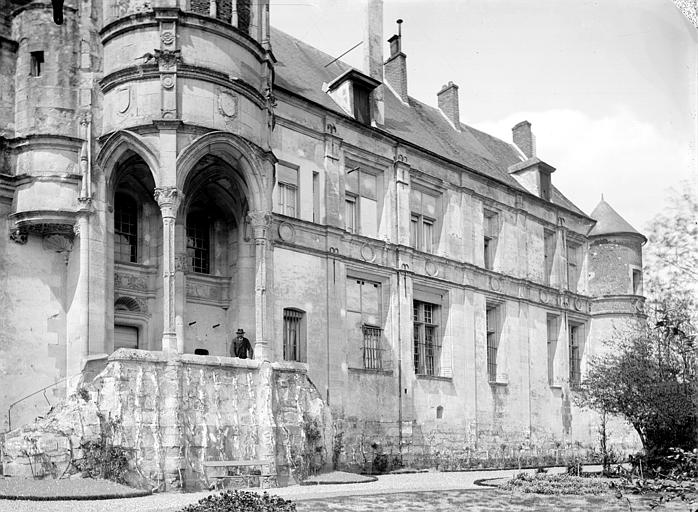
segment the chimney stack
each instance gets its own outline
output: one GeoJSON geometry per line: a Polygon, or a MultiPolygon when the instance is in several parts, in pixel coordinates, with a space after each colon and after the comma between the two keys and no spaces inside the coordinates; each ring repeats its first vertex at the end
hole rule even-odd
{"type": "Polygon", "coordinates": [[[529,159],[535,157],[535,139],[531,130],[531,123],[525,120],[515,125],[512,129],[514,143],[524,154],[529,159]]]}
{"type": "Polygon", "coordinates": [[[398,34],[391,37],[388,41],[390,45],[390,56],[385,63],[384,73],[386,82],[390,85],[404,103],[408,103],[406,62],[406,55],[402,52],[401,45],[401,29],[402,19],[397,19],[398,29],[398,34]]]}
{"type": "Polygon", "coordinates": [[[461,130],[459,115],[459,109],[458,86],[449,80],[448,84],[443,86],[440,92],[437,93],[438,103],[438,107],[451,123],[457,131],[461,130]]]}
{"type": "MultiPolygon", "coordinates": [[[[383,33],[382,29],[383,19],[383,0],[367,0],[367,5],[364,36],[364,72],[369,76],[383,84],[383,33]]],[[[373,124],[382,126],[384,123],[384,105],[383,86],[380,85],[371,92],[371,119],[373,124]]]]}

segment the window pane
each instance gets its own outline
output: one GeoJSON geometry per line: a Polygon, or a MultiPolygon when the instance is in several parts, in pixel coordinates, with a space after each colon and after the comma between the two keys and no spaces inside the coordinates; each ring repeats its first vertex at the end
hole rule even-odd
{"type": "Polygon", "coordinates": [[[377,179],[374,175],[363,172],[360,175],[360,195],[365,198],[370,199],[377,200],[377,179]]]}
{"type": "Polygon", "coordinates": [[[364,322],[373,325],[381,325],[381,290],[380,285],[373,283],[366,282],[362,287],[362,309],[364,322]]]}
{"type": "Polygon", "coordinates": [[[421,214],[430,217],[435,218],[437,217],[436,210],[436,204],[437,198],[433,196],[426,194],[422,194],[422,205],[421,214]]]}
{"type": "Polygon", "coordinates": [[[187,253],[192,271],[199,273],[210,274],[210,225],[208,220],[203,214],[190,214],[187,220],[187,253]]]}
{"type": "Polygon", "coordinates": [[[419,217],[412,215],[410,223],[410,244],[412,248],[418,249],[420,248],[419,239],[419,217]]]}
{"type": "Polygon", "coordinates": [[[411,188],[410,195],[410,210],[418,214],[422,214],[422,205],[421,207],[422,199],[422,195],[420,191],[411,188]]]}
{"type": "Polygon", "coordinates": [[[430,253],[433,252],[434,226],[432,222],[427,220],[424,220],[422,225],[423,229],[423,250],[430,253]]]}
{"type": "Polygon", "coordinates": [[[359,209],[361,218],[359,224],[361,228],[361,233],[362,235],[375,238],[377,235],[377,201],[360,197],[361,204],[359,209]]]}
{"type": "Polygon", "coordinates": [[[347,310],[361,312],[361,286],[360,282],[354,278],[347,278],[347,285],[346,289],[347,301],[347,310]]]}
{"type": "Polygon", "coordinates": [[[117,194],[115,198],[114,219],[114,230],[115,260],[121,262],[137,262],[138,216],[138,208],[135,200],[128,196],[123,194],[117,194]]]}
{"type": "Polygon", "coordinates": [[[358,183],[360,171],[358,169],[352,170],[357,167],[356,165],[351,163],[347,163],[345,168],[347,173],[345,176],[345,190],[354,194],[358,194],[359,190],[358,183]]]}
{"type": "Polygon", "coordinates": [[[346,230],[351,233],[356,233],[356,205],[355,198],[351,197],[347,197],[345,204],[345,222],[346,230]]]}

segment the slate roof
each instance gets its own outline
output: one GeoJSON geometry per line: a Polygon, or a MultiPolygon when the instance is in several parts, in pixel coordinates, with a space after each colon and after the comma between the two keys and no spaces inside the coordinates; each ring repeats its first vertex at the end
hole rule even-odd
{"type": "MultiPolygon", "coordinates": [[[[508,167],[524,160],[513,145],[462,123],[460,132],[456,131],[440,110],[410,97],[406,106],[387,86],[384,90],[385,111],[384,130],[395,136],[445,158],[458,163],[518,190],[526,191],[508,172],[508,167]]],[[[339,115],[346,117],[346,113],[322,90],[323,83],[327,84],[352,68],[339,60],[331,64],[333,57],[273,27],[271,31],[271,41],[274,54],[277,59],[275,85],[290,92],[301,96],[339,115]]],[[[553,186],[550,201],[580,215],[587,216],[553,186]]]]}
{"type": "Polygon", "coordinates": [[[624,219],[602,198],[590,216],[597,221],[597,222],[591,230],[588,236],[599,236],[615,234],[631,234],[641,236],[646,242],[646,237],[636,230],[624,219]]]}

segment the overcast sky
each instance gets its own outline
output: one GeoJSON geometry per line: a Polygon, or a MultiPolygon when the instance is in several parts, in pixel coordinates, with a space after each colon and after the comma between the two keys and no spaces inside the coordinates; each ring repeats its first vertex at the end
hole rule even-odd
{"type": "MultiPolygon", "coordinates": [[[[539,157],[556,168],[552,181],[586,213],[591,213],[603,192],[605,199],[635,227],[641,231],[664,204],[668,187],[687,179],[696,185],[696,101],[698,97],[698,32],[669,0],[384,0],[384,42],[396,31],[395,19],[403,18],[403,50],[407,56],[409,95],[430,105],[436,105],[436,92],[449,80],[459,85],[461,121],[510,142],[512,126],[525,118],[532,123],[539,157]]],[[[363,39],[365,0],[271,0],[271,24],[336,57],[363,39]]],[[[341,59],[357,68],[363,67],[362,45],[341,59]]],[[[389,55],[386,41],[384,55],[389,55]]]]}

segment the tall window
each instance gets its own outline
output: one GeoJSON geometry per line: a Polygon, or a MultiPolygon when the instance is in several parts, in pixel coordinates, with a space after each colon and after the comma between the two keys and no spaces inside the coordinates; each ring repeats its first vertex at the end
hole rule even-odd
{"type": "Polygon", "coordinates": [[[544,284],[550,285],[552,281],[552,277],[554,265],[554,258],[556,243],[556,233],[553,231],[545,229],[544,232],[544,284]]]}
{"type": "Polygon", "coordinates": [[[568,241],[567,246],[567,267],[568,289],[573,292],[577,292],[578,288],[579,274],[579,269],[581,262],[580,253],[581,255],[581,246],[575,242],[568,241]]]}
{"type": "Polygon", "coordinates": [[[578,387],[581,381],[581,362],[582,352],[583,330],[583,325],[570,323],[568,326],[569,342],[569,381],[571,387],[578,387]]]}
{"type": "Polygon", "coordinates": [[[373,370],[386,369],[386,357],[383,340],[382,317],[382,296],[380,283],[358,278],[347,277],[347,321],[349,342],[355,345],[359,350],[352,350],[350,357],[350,364],[356,367],[373,370]]]}
{"type": "Polygon", "coordinates": [[[283,310],[283,354],[284,360],[296,361],[300,362],[305,360],[305,336],[304,313],[296,309],[288,308],[283,310]]]}
{"type": "Polygon", "coordinates": [[[278,209],[279,213],[292,217],[298,217],[298,169],[293,168],[283,165],[279,165],[277,169],[278,193],[278,209]]]}
{"type": "Polygon", "coordinates": [[[345,223],[347,231],[370,237],[376,237],[378,232],[378,181],[377,176],[354,167],[348,169],[345,179],[346,204],[345,223]]]}
{"type": "Polygon", "coordinates": [[[347,232],[353,233],[357,233],[358,223],[357,197],[351,194],[346,194],[345,199],[345,227],[347,232]]]}
{"type": "Polygon", "coordinates": [[[120,262],[137,262],[138,254],[137,250],[138,230],[138,206],[135,200],[126,194],[116,194],[114,209],[114,245],[115,261],[120,262]]]}
{"type": "Polygon", "coordinates": [[[500,310],[499,304],[487,303],[486,308],[486,331],[487,353],[487,362],[488,380],[496,383],[498,374],[497,362],[498,352],[498,348],[500,333],[500,326],[499,322],[500,310]]]}
{"type": "Polygon", "coordinates": [[[438,320],[439,306],[435,304],[415,300],[413,303],[413,334],[414,356],[414,366],[416,374],[436,376],[434,375],[440,375],[441,343],[438,328],[438,320]]]}
{"type": "Polygon", "coordinates": [[[205,214],[197,212],[188,215],[186,227],[187,239],[187,257],[192,271],[197,273],[210,274],[210,232],[211,228],[209,220],[205,214]]]}
{"type": "Polygon", "coordinates": [[[313,172],[312,177],[312,186],[313,208],[313,222],[318,223],[320,222],[320,193],[319,172],[313,172]]]}
{"type": "Polygon", "coordinates": [[[250,26],[251,16],[251,0],[235,0],[236,4],[237,16],[238,20],[237,24],[237,28],[242,32],[248,35],[250,26]]]}
{"type": "Polygon", "coordinates": [[[411,211],[410,234],[410,243],[413,248],[424,252],[433,253],[436,245],[435,232],[435,227],[437,216],[437,197],[417,189],[412,189],[410,193],[410,207],[411,211]]]}
{"type": "Polygon", "coordinates": [[[484,213],[484,224],[483,229],[484,239],[483,244],[484,266],[487,269],[493,269],[493,268],[497,245],[497,240],[499,232],[499,228],[498,213],[486,210],[484,213]]]}
{"type": "Polygon", "coordinates": [[[643,291],[642,286],[642,274],[641,270],[637,269],[632,269],[632,293],[635,295],[642,295],[643,291]]]}
{"type": "Polygon", "coordinates": [[[42,75],[43,68],[44,64],[44,51],[34,51],[30,53],[30,76],[34,77],[38,77],[42,75]]]}
{"type": "Polygon", "coordinates": [[[549,385],[555,385],[555,380],[554,364],[557,347],[559,328],[559,317],[556,315],[547,314],[547,357],[548,379],[549,385]]]}

